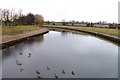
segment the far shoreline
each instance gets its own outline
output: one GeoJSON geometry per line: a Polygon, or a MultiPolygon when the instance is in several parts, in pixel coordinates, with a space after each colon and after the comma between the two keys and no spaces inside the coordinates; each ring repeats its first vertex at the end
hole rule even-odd
{"type": "Polygon", "coordinates": [[[41,35],[42,35],[49,32],[49,28],[53,28],[55,30],[60,29],[69,30],[81,32],[91,34],[89,35],[93,35],[110,41],[113,42],[117,43],[119,46],[120,39],[114,36],[113,36],[106,34],[98,32],[91,31],[79,29],[77,29],[73,27],[72,28],[69,26],[59,26],[49,25],[45,25],[41,28],[36,30],[28,31],[18,34],[12,35],[3,35],[2,38],[2,42],[0,42],[1,48],[0,49],[3,49],[18,43],[28,39],[34,37],[41,35]]]}
{"type": "Polygon", "coordinates": [[[110,36],[112,35],[105,34],[101,32],[102,33],[98,32],[95,32],[87,30],[80,29],[74,28],[72,26],[72,28],[69,26],[60,26],[48,25],[44,25],[44,27],[58,29],[63,29],[76,31],[90,34],[91,35],[97,36],[98,37],[103,38],[110,41],[117,43],[119,45],[120,40],[119,37],[115,36],[110,36]]]}

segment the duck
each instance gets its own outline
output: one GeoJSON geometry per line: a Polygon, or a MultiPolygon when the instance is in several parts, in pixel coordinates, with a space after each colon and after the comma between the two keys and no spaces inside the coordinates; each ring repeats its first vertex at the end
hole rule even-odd
{"type": "Polygon", "coordinates": [[[62,71],[63,74],[65,74],[64,68],[62,71]]]}
{"type": "Polygon", "coordinates": [[[31,55],[31,53],[28,54],[31,55]]]}
{"type": "Polygon", "coordinates": [[[17,65],[22,65],[22,63],[19,63],[17,59],[16,61],[17,65]]]}
{"type": "Polygon", "coordinates": [[[16,63],[18,63],[18,60],[16,60],[16,63]]]}
{"type": "Polygon", "coordinates": [[[21,73],[23,70],[23,68],[21,68],[20,71],[21,73]]]}
{"type": "Polygon", "coordinates": [[[74,72],[72,70],[71,74],[74,75],[74,72]]]}
{"type": "Polygon", "coordinates": [[[37,79],[43,79],[43,77],[39,75],[37,75],[37,79]]]}
{"type": "Polygon", "coordinates": [[[47,66],[47,70],[50,70],[49,66],[47,66]]]}
{"type": "Polygon", "coordinates": [[[37,70],[36,69],[36,74],[40,74],[41,73],[37,70]]]}
{"type": "Polygon", "coordinates": [[[22,63],[17,63],[17,65],[22,65],[22,63]]]}
{"type": "Polygon", "coordinates": [[[32,56],[31,55],[31,53],[27,53],[30,55],[28,57],[32,56]]]}
{"type": "Polygon", "coordinates": [[[21,55],[22,55],[22,53],[18,53],[21,55]]]}
{"type": "Polygon", "coordinates": [[[58,76],[59,75],[55,74],[55,78],[58,78],[58,76]]]}

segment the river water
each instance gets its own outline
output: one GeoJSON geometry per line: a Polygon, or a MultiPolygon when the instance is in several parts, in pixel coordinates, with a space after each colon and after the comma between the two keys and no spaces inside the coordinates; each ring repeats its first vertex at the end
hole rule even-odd
{"type": "Polygon", "coordinates": [[[3,49],[2,56],[3,56],[2,61],[2,74],[3,78],[35,78],[37,77],[36,72],[36,70],[38,70],[43,78],[53,78],[55,77],[55,73],[59,78],[117,78],[118,76],[118,46],[112,43],[105,40],[100,39],[96,37],[86,34],[80,33],[82,34],[76,34],[69,32],[49,31],[49,33],[42,35],[44,36],[39,36],[34,38],[20,43],[5,49],[3,49]],[[18,65],[16,61],[18,61],[19,64],[22,64],[20,65],[18,65]],[[62,70],[64,70],[65,74],[62,73],[62,70]],[[74,76],[72,73],[73,70],[74,76]],[[28,54],[30,53],[31,55],[28,54]]]}

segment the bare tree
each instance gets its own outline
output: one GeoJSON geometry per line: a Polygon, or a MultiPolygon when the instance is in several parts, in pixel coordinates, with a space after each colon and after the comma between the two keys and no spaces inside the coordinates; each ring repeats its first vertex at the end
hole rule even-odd
{"type": "Polygon", "coordinates": [[[22,16],[22,9],[21,9],[16,13],[14,9],[9,10],[7,9],[0,9],[0,15],[2,16],[0,16],[5,25],[5,26],[9,26],[13,24],[14,20],[15,20],[22,16]]]}
{"type": "Polygon", "coordinates": [[[0,9],[0,21],[2,18],[2,9],[0,9]]]}
{"type": "Polygon", "coordinates": [[[24,18],[26,18],[25,21],[27,24],[32,25],[35,23],[35,17],[32,13],[28,13],[26,17],[24,18]]]}
{"type": "Polygon", "coordinates": [[[3,9],[2,12],[2,18],[5,23],[6,26],[7,24],[7,23],[9,20],[9,10],[5,9],[3,9]]]}
{"type": "Polygon", "coordinates": [[[7,9],[0,9],[0,16],[1,22],[2,20],[5,26],[16,25],[31,25],[36,24],[40,26],[43,26],[44,22],[44,18],[40,15],[38,14],[34,15],[31,13],[30,13],[27,15],[23,15],[22,13],[22,9],[21,9],[17,12],[16,13],[14,9],[9,10],[7,9]]]}
{"type": "Polygon", "coordinates": [[[0,26],[2,26],[2,9],[0,9],[0,26]]]}
{"type": "Polygon", "coordinates": [[[35,24],[39,25],[40,27],[43,26],[44,22],[44,19],[41,15],[37,14],[33,16],[35,16],[35,24]]]}
{"type": "Polygon", "coordinates": [[[18,12],[18,16],[20,17],[24,16],[22,14],[22,10],[21,8],[18,12]]]}
{"type": "Polygon", "coordinates": [[[15,10],[13,9],[11,10],[10,11],[10,15],[9,19],[12,23],[13,19],[14,15],[15,15],[15,10]]]}

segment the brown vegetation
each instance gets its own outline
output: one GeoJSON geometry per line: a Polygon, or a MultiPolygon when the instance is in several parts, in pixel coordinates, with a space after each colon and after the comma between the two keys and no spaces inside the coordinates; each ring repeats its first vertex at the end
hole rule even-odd
{"type": "Polygon", "coordinates": [[[37,14],[35,15],[31,13],[26,14],[28,15],[23,15],[22,12],[22,10],[20,10],[17,12],[16,13],[14,9],[9,10],[7,9],[0,9],[0,16],[1,14],[0,18],[3,26],[11,26],[15,25],[13,26],[22,25],[32,25],[37,24],[35,25],[43,26],[44,19],[41,15],[37,14]]]}

